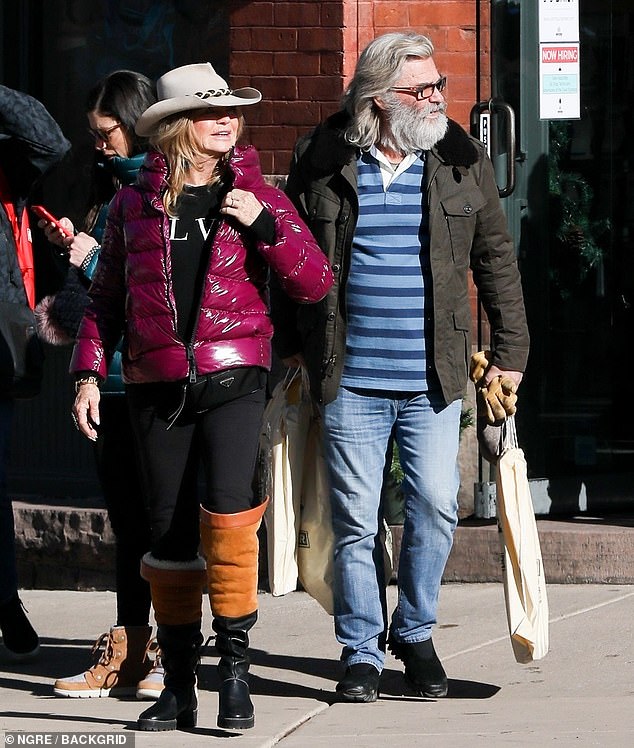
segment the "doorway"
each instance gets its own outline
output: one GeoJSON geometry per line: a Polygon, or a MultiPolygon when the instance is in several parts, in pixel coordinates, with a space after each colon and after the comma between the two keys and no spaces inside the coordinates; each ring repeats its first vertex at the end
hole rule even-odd
{"type": "Polygon", "coordinates": [[[580,0],[580,80],[581,114],[579,120],[539,120],[538,5],[517,0],[492,0],[492,90],[494,99],[508,103],[515,114],[515,146],[512,155],[503,137],[492,157],[495,163],[513,157],[516,169],[515,189],[503,202],[518,251],[531,334],[531,355],[518,402],[518,429],[531,477],[548,479],[551,513],[566,513],[581,510],[634,508],[634,408],[632,404],[629,363],[634,326],[634,142],[631,135],[634,124],[634,8],[629,0],[580,0]]]}

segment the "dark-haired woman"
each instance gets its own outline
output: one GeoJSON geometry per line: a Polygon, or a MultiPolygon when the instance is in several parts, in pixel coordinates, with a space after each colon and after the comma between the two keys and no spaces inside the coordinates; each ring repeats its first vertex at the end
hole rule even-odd
{"type": "MultiPolygon", "coordinates": [[[[93,651],[97,655],[95,663],[79,675],[57,679],[53,688],[56,695],[74,698],[135,695],[139,698],[158,698],[163,688],[163,673],[159,658],[151,661],[147,650],[152,648],[152,632],[149,621],[151,603],[149,585],[140,575],[140,560],[149,547],[149,524],[134,457],[133,439],[121,376],[121,355],[118,351],[114,356],[102,389],[101,425],[95,445],[97,470],[116,542],[116,624],[98,638],[93,651]]],[[[133,183],[147,151],[147,140],[134,132],[136,119],[155,101],[154,85],[147,77],[133,71],[119,70],[108,75],[90,90],[86,103],[86,114],[95,149],[89,205],[83,229],[75,235],[72,222],[66,217],[61,221],[73,236],[66,239],[53,225],[40,222],[50,241],[68,250],[71,272],[78,285],[89,285],[97,264],[110,201],[120,187],[133,183]]],[[[67,344],[73,341],[83,310],[65,305],[58,295],[57,300],[47,298],[38,309],[39,331],[52,344],[67,344]]]]}

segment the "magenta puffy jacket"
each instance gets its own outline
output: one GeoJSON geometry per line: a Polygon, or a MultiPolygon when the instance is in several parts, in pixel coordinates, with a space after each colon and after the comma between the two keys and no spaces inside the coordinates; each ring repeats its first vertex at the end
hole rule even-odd
{"type": "MultiPolygon", "coordinates": [[[[189,372],[187,344],[177,334],[171,275],[169,220],[161,202],[167,170],[163,155],[153,150],[147,155],[136,184],[119,190],[111,204],[100,257],[90,292],[91,300],[81,324],[70,367],[71,372],[92,371],[104,378],[112,352],[123,334],[125,338],[122,372],[125,383],[183,380],[189,372]]],[[[258,366],[270,369],[272,326],[268,309],[268,268],[277,274],[286,293],[297,302],[312,303],[323,299],[333,283],[333,274],[326,258],[285,194],[264,182],[255,148],[236,147],[229,163],[234,187],[253,192],[275,219],[276,241],[271,245],[252,240],[243,226],[225,217],[220,221],[212,247],[192,354],[199,375],[239,366],[258,366]]]]}

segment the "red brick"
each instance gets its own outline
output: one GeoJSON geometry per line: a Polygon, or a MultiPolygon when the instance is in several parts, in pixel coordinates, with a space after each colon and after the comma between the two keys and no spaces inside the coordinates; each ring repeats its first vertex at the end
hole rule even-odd
{"type": "Polygon", "coordinates": [[[278,52],[273,54],[273,60],[272,73],[276,75],[294,75],[298,76],[309,75],[315,75],[323,71],[322,66],[321,55],[317,52],[308,53],[296,51],[297,52],[278,52]]]}
{"type": "Polygon", "coordinates": [[[294,143],[296,133],[296,129],[292,127],[278,125],[274,127],[269,126],[265,127],[254,127],[250,128],[249,133],[252,138],[252,141],[257,148],[265,150],[274,150],[285,145],[290,148],[294,143]]]}
{"type": "Polygon", "coordinates": [[[320,117],[319,121],[323,121],[333,114],[340,110],[340,106],[339,102],[328,103],[326,102],[320,106],[320,117]]]}
{"type": "Polygon", "coordinates": [[[464,76],[456,75],[449,78],[447,90],[447,99],[450,104],[454,101],[464,101],[471,100],[475,104],[476,79],[474,75],[466,77],[464,76]]]}
{"type": "Polygon", "coordinates": [[[412,26],[441,26],[447,28],[457,27],[476,28],[476,0],[435,0],[431,2],[409,2],[409,21],[412,26]]]}
{"type": "Polygon", "coordinates": [[[230,20],[231,26],[269,26],[273,25],[274,13],[274,2],[270,1],[266,2],[256,2],[233,4],[234,9],[230,10],[230,20]]]}
{"type": "Polygon", "coordinates": [[[451,51],[475,53],[476,49],[477,38],[475,29],[452,28],[447,30],[446,35],[446,43],[447,49],[451,51]]]}
{"type": "Polygon", "coordinates": [[[298,49],[309,51],[315,50],[322,51],[337,51],[341,49],[343,34],[342,29],[331,28],[321,29],[302,29],[298,30],[298,49]]]}
{"type": "Polygon", "coordinates": [[[273,153],[263,150],[259,149],[256,143],[253,143],[258,150],[260,159],[260,163],[263,175],[274,173],[273,168],[273,153]]]}
{"type": "Polygon", "coordinates": [[[455,100],[450,101],[447,113],[450,118],[458,122],[465,130],[469,131],[470,127],[470,116],[471,110],[475,102],[474,100],[464,101],[455,100]]]}
{"type": "Polygon", "coordinates": [[[311,1],[305,2],[276,2],[274,12],[274,25],[277,27],[302,27],[311,26],[316,27],[320,25],[320,6],[322,3],[311,1]]]}
{"type": "Polygon", "coordinates": [[[256,105],[246,107],[244,111],[245,117],[248,125],[269,125],[277,122],[277,102],[270,101],[265,95],[262,101],[256,105]]]}
{"type": "Polygon", "coordinates": [[[339,100],[341,96],[341,80],[334,76],[319,76],[317,77],[300,78],[298,82],[298,97],[301,100],[316,101],[328,101],[339,100]]]}
{"type": "Polygon", "coordinates": [[[289,125],[309,127],[314,127],[321,120],[321,104],[318,102],[296,101],[283,101],[276,105],[276,109],[277,121],[289,125]]]}
{"type": "Polygon", "coordinates": [[[372,40],[376,36],[374,28],[360,28],[358,32],[358,47],[357,57],[372,40]]]}
{"type": "Polygon", "coordinates": [[[356,10],[358,27],[360,28],[369,29],[374,37],[374,9],[375,3],[370,1],[366,1],[364,2],[358,2],[356,10]]]}
{"type": "Polygon", "coordinates": [[[339,28],[341,28],[344,24],[344,10],[343,6],[347,4],[344,0],[341,2],[324,2],[318,3],[321,7],[321,27],[333,26],[339,28]]]}
{"type": "MultiPolygon", "coordinates": [[[[392,27],[393,29],[404,30],[410,26],[409,10],[412,3],[401,0],[400,2],[376,2],[374,10],[374,22],[376,27],[382,34],[385,27],[392,27]]],[[[431,4],[427,2],[425,6],[431,4]]]]}
{"type": "Polygon", "coordinates": [[[245,51],[233,51],[230,57],[231,75],[250,75],[261,74],[265,71],[273,72],[274,68],[274,57],[272,53],[245,51]]]}
{"type": "Polygon", "coordinates": [[[342,76],[343,72],[343,67],[344,57],[343,52],[337,52],[335,53],[323,53],[320,57],[320,73],[326,75],[335,75],[342,76]]]}
{"type": "Polygon", "coordinates": [[[292,157],[292,146],[287,149],[289,150],[277,149],[272,153],[272,169],[270,173],[280,175],[287,175],[292,157]]]}
{"type": "Polygon", "coordinates": [[[286,77],[268,75],[268,76],[253,77],[250,84],[262,91],[267,99],[276,101],[281,100],[296,100],[298,97],[298,83],[297,78],[288,76],[286,77]]]}
{"type": "Polygon", "coordinates": [[[251,50],[252,47],[251,42],[252,37],[250,28],[244,28],[232,27],[230,31],[230,47],[232,51],[237,50],[245,51],[246,50],[251,50]]]}
{"type": "Polygon", "coordinates": [[[251,48],[255,50],[275,51],[290,50],[297,50],[298,31],[295,29],[286,29],[264,28],[253,31],[252,35],[251,48]]]}

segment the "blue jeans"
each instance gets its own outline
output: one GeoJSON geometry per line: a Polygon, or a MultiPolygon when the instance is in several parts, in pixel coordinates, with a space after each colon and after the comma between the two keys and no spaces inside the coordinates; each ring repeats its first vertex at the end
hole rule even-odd
{"type": "Polygon", "coordinates": [[[7,489],[7,474],[8,470],[10,442],[14,401],[0,398],[0,604],[8,601],[17,590],[17,575],[15,549],[14,520],[12,502],[7,489]]]}
{"type": "Polygon", "coordinates": [[[341,659],[347,664],[370,663],[380,671],[383,667],[388,623],[384,573],[379,539],[381,488],[389,439],[393,431],[405,477],[402,486],[405,502],[405,517],[398,571],[398,603],[390,624],[396,641],[411,643],[429,639],[435,622],[440,584],[452,543],[457,520],[459,477],[457,462],[461,400],[445,405],[441,397],[426,394],[351,389],[340,387],[337,399],[324,407],[324,439],[331,489],[332,516],[335,538],[334,564],[335,578],[335,633],[343,648],[341,659]]]}

